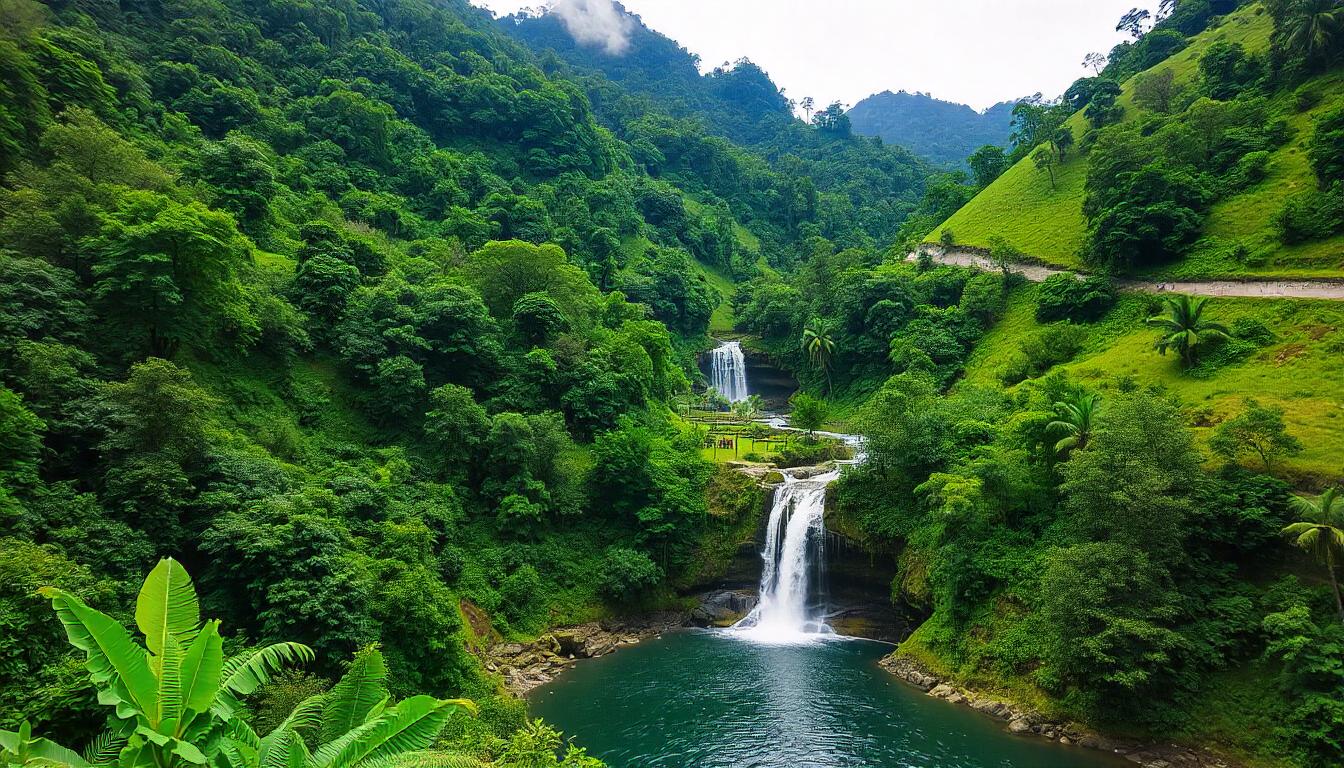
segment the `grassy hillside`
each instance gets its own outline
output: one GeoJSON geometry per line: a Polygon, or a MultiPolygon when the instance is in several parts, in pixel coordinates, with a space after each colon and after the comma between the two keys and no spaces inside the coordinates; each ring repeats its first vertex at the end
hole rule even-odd
{"type": "MultiPolygon", "coordinates": [[[[1213,299],[1207,312],[1221,322],[1232,324],[1242,317],[1261,321],[1273,332],[1275,339],[1261,348],[1217,351],[1191,373],[1182,372],[1177,358],[1160,356],[1152,346],[1158,333],[1144,324],[1153,297],[1125,294],[1101,323],[1088,327],[1088,336],[1078,356],[1058,367],[1074,379],[1103,389],[1124,381],[1138,387],[1159,387],[1180,396],[1201,442],[1219,422],[1243,409],[1243,398],[1252,396],[1265,405],[1282,407],[1289,430],[1303,442],[1304,452],[1283,462],[1282,474],[1300,486],[1319,487],[1344,475],[1339,446],[1344,443],[1344,307],[1332,302],[1252,299],[1213,299]]],[[[1028,285],[1014,292],[1004,318],[986,334],[969,359],[963,385],[1000,386],[1000,372],[1020,354],[1020,345],[1043,327],[1034,317],[1038,286],[1028,285]]]]}
{"type": "MultiPolygon", "coordinates": [[[[1316,184],[1303,149],[1316,116],[1344,105],[1344,72],[1337,70],[1310,81],[1305,87],[1318,89],[1322,97],[1314,107],[1298,112],[1291,88],[1271,98],[1271,110],[1289,122],[1290,139],[1271,153],[1267,179],[1214,205],[1206,221],[1203,237],[1181,261],[1152,270],[1154,274],[1173,277],[1291,276],[1296,277],[1337,276],[1344,272],[1344,236],[1291,247],[1280,244],[1273,220],[1289,197],[1316,184]]],[[[1054,265],[1078,269],[1087,226],[1082,210],[1088,163],[1087,155],[1076,150],[1056,170],[1056,187],[1052,190],[1049,177],[1027,159],[1016,164],[928,236],[928,242],[936,241],[944,230],[950,230],[958,244],[987,248],[993,236],[1001,237],[1026,254],[1054,265]]],[[[1199,76],[1199,58],[1217,41],[1241,44],[1251,54],[1266,52],[1273,22],[1258,3],[1228,15],[1222,23],[1198,36],[1185,48],[1148,72],[1171,68],[1178,88],[1191,86],[1199,76]]],[[[1137,76],[1126,82],[1118,102],[1125,110],[1123,121],[1133,121],[1144,116],[1132,97],[1137,76]]],[[[1080,112],[1068,122],[1078,140],[1087,132],[1087,123],[1080,112]]]]}

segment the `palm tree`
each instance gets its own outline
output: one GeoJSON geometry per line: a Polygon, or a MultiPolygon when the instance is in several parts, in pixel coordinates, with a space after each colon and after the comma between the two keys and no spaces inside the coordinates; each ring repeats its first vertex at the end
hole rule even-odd
{"type": "Polygon", "coordinates": [[[759,394],[754,394],[749,396],[745,399],[733,404],[732,407],[734,414],[745,421],[754,421],[760,414],[763,407],[763,400],[759,394]]]}
{"type": "Polygon", "coordinates": [[[1208,342],[1229,338],[1231,332],[1223,324],[1203,319],[1203,312],[1207,305],[1207,298],[1193,298],[1184,294],[1165,298],[1165,316],[1148,318],[1147,323],[1163,330],[1163,335],[1156,344],[1158,351],[1164,355],[1168,349],[1174,349],[1181,355],[1184,368],[1189,369],[1197,362],[1199,348],[1208,342]]]}
{"type": "MultiPolygon", "coordinates": [[[[389,704],[383,681],[386,675],[381,655],[373,648],[358,655],[344,678],[330,692],[302,701],[285,721],[267,736],[259,737],[246,722],[240,697],[253,693],[286,663],[313,659],[312,650],[298,643],[278,643],[225,658],[218,621],[201,622],[197,594],[185,569],[173,559],[163,559],[148,575],[136,601],[135,622],[144,639],[142,646],[121,623],[62,590],[45,586],[39,593],[50,599],[72,645],[82,651],[100,703],[116,707],[111,738],[96,751],[116,753],[116,765],[128,768],[166,768],[211,764],[236,768],[279,765],[309,768],[348,768],[372,762],[386,763],[429,747],[455,711],[475,709],[471,702],[419,696],[389,704]],[[310,753],[301,731],[321,725],[318,750],[310,753]]],[[[29,741],[3,733],[0,743],[29,741]]],[[[79,768],[79,764],[64,758],[58,763],[79,768]]]]}
{"type": "Polygon", "coordinates": [[[820,368],[825,375],[828,394],[831,389],[830,367],[835,344],[828,324],[820,318],[813,318],[804,328],[802,340],[802,344],[814,367],[820,368]]]}
{"type": "Polygon", "coordinates": [[[1095,393],[1078,392],[1068,400],[1055,403],[1058,418],[1047,425],[1046,432],[1063,435],[1054,445],[1054,452],[1062,456],[1072,450],[1084,448],[1090,438],[1094,419],[1101,401],[1100,395],[1095,393]]]}
{"type": "Polygon", "coordinates": [[[1344,623],[1344,602],[1341,598],[1335,572],[1336,564],[1344,559],[1344,496],[1340,495],[1337,488],[1329,488],[1315,501],[1301,497],[1294,496],[1290,502],[1290,509],[1302,519],[1285,527],[1283,533],[1294,538],[1294,544],[1300,548],[1311,553],[1327,569],[1340,621],[1344,623]]]}
{"type": "Polygon", "coordinates": [[[1309,65],[1328,62],[1332,51],[1344,36],[1344,4],[1337,0],[1297,0],[1290,4],[1284,17],[1282,33],[1286,47],[1295,53],[1300,54],[1309,65]]]}

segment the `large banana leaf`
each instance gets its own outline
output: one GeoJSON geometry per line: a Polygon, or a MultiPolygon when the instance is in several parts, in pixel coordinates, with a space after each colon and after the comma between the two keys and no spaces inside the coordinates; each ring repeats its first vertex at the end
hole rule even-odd
{"type": "Polygon", "coordinates": [[[385,684],[387,672],[382,654],[375,648],[368,648],[357,653],[346,673],[328,694],[323,712],[319,742],[324,743],[334,741],[369,720],[371,714],[388,696],[385,684]]]}
{"type": "Polygon", "coordinates": [[[158,563],[145,580],[137,600],[135,615],[137,625],[146,638],[146,645],[152,654],[162,655],[168,636],[175,637],[182,648],[188,647],[198,631],[200,624],[200,610],[196,592],[188,573],[178,562],[166,557],[158,563]]]}
{"type": "MultiPolygon", "coordinates": [[[[148,717],[153,728],[164,728],[166,724],[175,723],[182,714],[182,668],[184,651],[174,635],[167,635],[164,639],[164,644],[161,654],[150,656],[150,666],[157,680],[157,709],[148,717]]],[[[165,728],[166,732],[172,732],[170,728],[165,728]]]]}
{"type": "Polygon", "coordinates": [[[325,694],[318,694],[300,702],[282,723],[260,741],[259,758],[264,768],[285,768],[288,763],[293,741],[297,740],[302,744],[301,732],[319,725],[325,694]]]}
{"type": "Polygon", "coordinates": [[[184,710],[199,714],[208,711],[216,698],[221,686],[224,659],[223,655],[222,640],[219,634],[217,621],[206,622],[204,627],[197,635],[186,652],[181,665],[181,702],[184,710]]]}
{"type": "Polygon", "coordinates": [[[52,766],[69,766],[69,768],[88,768],[89,764],[77,753],[45,738],[32,738],[29,723],[24,721],[19,732],[0,730],[0,764],[8,764],[12,762],[22,765],[31,763],[52,766]]]}
{"type": "Polygon", "coordinates": [[[308,661],[314,658],[312,650],[302,644],[285,642],[246,651],[228,659],[223,666],[218,694],[211,706],[211,710],[222,720],[230,720],[242,706],[236,697],[248,695],[270,679],[271,673],[290,663],[308,661]]]}
{"type": "Polygon", "coordinates": [[[306,745],[300,735],[292,728],[281,728],[274,732],[264,739],[259,757],[260,768],[307,768],[311,758],[306,745]]]}
{"type": "Polygon", "coordinates": [[[373,719],[332,742],[322,745],[313,756],[313,765],[317,768],[353,768],[366,761],[380,762],[402,754],[424,750],[433,743],[453,713],[467,708],[467,704],[461,701],[441,700],[422,695],[409,698],[386,710],[373,719]]]}
{"type": "Polygon", "coordinates": [[[86,667],[97,691],[100,703],[115,706],[118,717],[125,719],[140,714],[147,718],[157,711],[157,682],[150,667],[146,651],[134,642],[128,630],[110,617],[85,605],[79,598],[57,588],[45,587],[38,592],[50,599],[72,645],[86,653],[86,667]]]}

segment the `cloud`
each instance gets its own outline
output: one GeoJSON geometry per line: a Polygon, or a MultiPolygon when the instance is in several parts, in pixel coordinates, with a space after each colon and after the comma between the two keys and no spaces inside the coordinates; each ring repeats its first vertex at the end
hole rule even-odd
{"type": "Polygon", "coordinates": [[[556,0],[551,4],[550,11],[560,17],[572,37],[581,45],[600,46],[610,55],[621,55],[627,50],[634,23],[631,17],[618,8],[612,0],[556,0]]]}

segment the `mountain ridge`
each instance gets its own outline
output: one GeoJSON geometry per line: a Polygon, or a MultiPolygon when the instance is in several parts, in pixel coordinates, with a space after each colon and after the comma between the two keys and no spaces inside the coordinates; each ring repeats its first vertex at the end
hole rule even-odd
{"type": "Polygon", "coordinates": [[[881,138],[885,144],[903,147],[917,156],[944,167],[964,167],[965,159],[978,148],[987,144],[1006,146],[1011,128],[1012,110],[1018,100],[1006,100],[981,111],[964,104],[937,99],[928,93],[886,90],[866,97],[847,111],[855,133],[881,138]]]}

